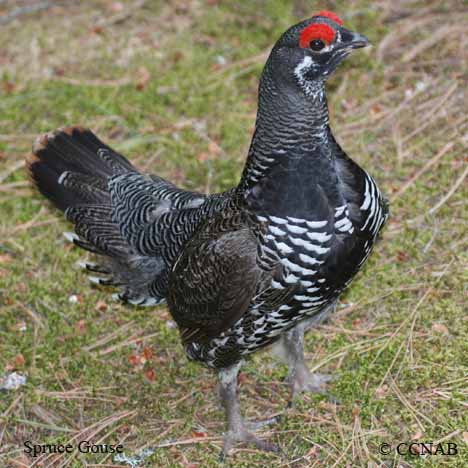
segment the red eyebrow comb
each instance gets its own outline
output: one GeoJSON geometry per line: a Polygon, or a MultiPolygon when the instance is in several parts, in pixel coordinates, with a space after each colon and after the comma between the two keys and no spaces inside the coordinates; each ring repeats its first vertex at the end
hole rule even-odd
{"type": "Polygon", "coordinates": [[[335,36],[335,32],[329,25],[322,23],[312,23],[301,31],[299,41],[299,45],[303,48],[307,48],[312,40],[317,39],[324,41],[326,44],[330,44],[333,40],[335,36]]]}
{"type": "Polygon", "coordinates": [[[314,15],[315,16],[320,16],[325,17],[333,21],[341,26],[342,24],[343,26],[343,21],[334,13],[330,11],[326,10],[323,10],[314,15]]]}

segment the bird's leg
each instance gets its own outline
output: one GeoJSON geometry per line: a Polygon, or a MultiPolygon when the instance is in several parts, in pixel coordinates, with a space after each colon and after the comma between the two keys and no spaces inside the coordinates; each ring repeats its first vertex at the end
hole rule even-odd
{"type": "Polygon", "coordinates": [[[236,442],[240,442],[252,444],[261,450],[277,452],[279,448],[275,445],[259,439],[248,430],[249,425],[244,422],[240,412],[240,407],[237,392],[237,377],[240,366],[240,362],[231,367],[219,371],[219,391],[222,404],[225,408],[227,419],[227,431],[224,438],[223,448],[220,457],[223,460],[236,442]]]}
{"type": "Polygon", "coordinates": [[[290,405],[297,394],[304,391],[307,391],[324,394],[325,393],[325,384],[332,379],[331,375],[315,373],[311,373],[305,363],[303,348],[304,332],[308,325],[302,322],[298,324],[292,329],[282,335],[280,339],[274,346],[274,352],[288,367],[287,381],[289,382],[291,390],[291,398],[290,405]]]}

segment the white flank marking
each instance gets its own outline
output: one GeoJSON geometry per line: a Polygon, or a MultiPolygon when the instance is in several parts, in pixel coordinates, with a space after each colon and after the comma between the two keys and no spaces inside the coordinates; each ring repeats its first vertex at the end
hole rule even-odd
{"type": "Polygon", "coordinates": [[[323,248],[316,245],[310,243],[306,243],[304,246],[305,249],[310,252],[314,252],[318,254],[318,255],[322,255],[330,251],[330,248],[323,248]]]}
{"type": "Polygon", "coordinates": [[[308,227],[312,228],[312,229],[325,227],[328,223],[328,221],[307,221],[306,223],[308,227]]]}
{"type": "Polygon", "coordinates": [[[73,243],[74,241],[79,239],[79,236],[72,232],[63,232],[63,235],[68,241],[73,243]]]}
{"type": "Polygon", "coordinates": [[[309,296],[299,295],[295,295],[294,298],[295,299],[301,302],[302,302],[306,301],[313,302],[315,298],[315,300],[319,300],[321,298],[316,298],[309,296]]]}
{"type": "Polygon", "coordinates": [[[345,217],[345,218],[342,219],[336,222],[335,221],[334,227],[338,229],[348,224],[349,223],[349,219],[345,217]]]}
{"type": "Polygon", "coordinates": [[[317,271],[304,268],[299,265],[295,264],[287,259],[281,259],[281,263],[293,272],[300,273],[303,275],[313,275],[317,273],[315,272],[317,271]]]}
{"type": "Polygon", "coordinates": [[[276,329],[272,329],[268,334],[269,337],[273,337],[281,333],[282,333],[283,330],[280,328],[276,329]]]}
{"type": "Polygon", "coordinates": [[[90,282],[94,284],[99,285],[101,284],[101,278],[96,276],[89,276],[88,278],[90,282]]]}
{"type": "Polygon", "coordinates": [[[319,242],[320,243],[324,243],[330,240],[333,234],[329,234],[317,232],[309,232],[308,231],[307,236],[310,240],[319,242]]]}
{"type": "Polygon", "coordinates": [[[286,232],[277,227],[273,225],[270,225],[268,229],[269,229],[269,231],[273,233],[273,234],[278,236],[282,236],[286,235],[286,232]]]}
{"type": "Polygon", "coordinates": [[[285,282],[289,284],[294,284],[298,282],[300,278],[299,278],[293,274],[288,274],[285,279],[285,282]]]}
{"type": "Polygon", "coordinates": [[[289,237],[289,239],[294,245],[304,247],[311,245],[311,243],[300,238],[289,237]]]}
{"type": "MultiPolygon", "coordinates": [[[[281,253],[288,254],[293,252],[293,249],[289,246],[283,242],[276,242],[275,240],[275,244],[277,248],[281,253]]],[[[268,236],[267,237],[268,239],[268,236]]]]}
{"type": "Polygon", "coordinates": [[[312,265],[316,265],[324,263],[322,262],[324,261],[320,261],[308,255],[304,254],[299,254],[299,259],[303,262],[312,265]]]}
{"type": "Polygon", "coordinates": [[[353,227],[351,221],[349,219],[345,218],[347,222],[346,223],[346,224],[338,228],[339,231],[342,232],[350,232],[353,227]]]}
{"type": "Polygon", "coordinates": [[[292,217],[289,217],[288,215],[287,219],[292,222],[294,223],[303,224],[307,221],[304,219],[292,217]]]}
{"type": "Polygon", "coordinates": [[[213,342],[216,346],[220,347],[225,345],[229,339],[229,337],[224,337],[226,338],[218,339],[214,339],[213,342]]]}
{"type": "Polygon", "coordinates": [[[60,186],[69,173],[69,171],[64,171],[60,176],[57,181],[60,186]]]}
{"type": "Polygon", "coordinates": [[[278,224],[287,224],[287,220],[282,218],[280,218],[273,216],[269,216],[270,220],[275,223],[278,224]]]}
{"type": "Polygon", "coordinates": [[[346,207],[346,205],[342,205],[342,206],[335,208],[335,217],[337,217],[341,216],[341,215],[344,211],[346,207]]]}
{"type": "Polygon", "coordinates": [[[305,307],[315,307],[320,305],[326,302],[326,300],[321,300],[323,301],[313,302],[303,303],[302,305],[305,307]]]}
{"type": "Polygon", "coordinates": [[[364,211],[367,210],[370,205],[371,199],[369,191],[369,183],[367,177],[365,177],[365,198],[363,203],[360,207],[360,209],[364,211]]]}
{"type": "Polygon", "coordinates": [[[291,225],[288,224],[286,227],[291,233],[295,234],[299,234],[299,235],[304,233],[308,231],[307,230],[306,228],[302,228],[297,226],[291,225]]]}
{"type": "Polygon", "coordinates": [[[274,289],[285,289],[285,287],[280,283],[274,280],[272,280],[271,285],[274,289]]]}

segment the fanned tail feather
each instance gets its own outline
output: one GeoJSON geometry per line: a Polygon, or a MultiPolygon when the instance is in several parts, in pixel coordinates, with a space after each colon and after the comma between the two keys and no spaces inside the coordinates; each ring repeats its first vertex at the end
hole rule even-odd
{"type": "Polygon", "coordinates": [[[78,127],[67,127],[39,137],[33,145],[32,156],[26,163],[33,182],[37,189],[58,208],[64,212],[67,219],[75,225],[75,233],[65,233],[66,238],[77,246],[100,256],[100,264],[84,264],[86,270],[106,276],[102,277],[91,276],[90,281],[96,284],[120,287],[121,293],[117,295],[122,301],[143,305],[154,305],[162,301],[163,297],[155,293],[153,285],[155,278],[164,271],[165,266],[161,258],[141,256],[122,234],[119,225],[113,217],[113,202],[110,191],[109,182],[119,176],[131,173],[141,177],[131,163],[101,141],[89,130],[78,127]]]}

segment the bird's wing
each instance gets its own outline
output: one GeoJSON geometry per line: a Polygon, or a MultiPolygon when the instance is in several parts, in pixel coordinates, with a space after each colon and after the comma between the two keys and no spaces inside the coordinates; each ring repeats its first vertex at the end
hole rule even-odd
{"type": "Polygon", "coordinates": [[[221,213],[205,223],[185,247],[169,277],[169,286],[168,303],[172,314],[180,329],[182,338],[185,343],[196,341],[203,342],[215,337],[232,326],[248,309],[266,272],[259,266],[257,255],[258,243],[254,228],[246,213],[239,212],[221,213]]]}
{"type": "Polygon", "coordinates": [[[105,252],[112,250],[111,254],[104,262],[111,276],[100,280],[93,278],[100,284],[113,284],[121,287],[120,300],[142,305],[153,305],[155,298],[164,298],[167,291],[167,276],[173,262],[202,219],[207,215],[209,211],[216,208],[216,203],[209,204],[210,210],[204,207],[200,209],[206,199],[204,195],[179,189],[168,181],[156,176],[143,175],[136,172],[129,172],[109,178],[107,187],[110,198],[110,207],[104,210],[97,206],[78,206],[67,209],[65,216],[75,224],[75,232],[88,242],[105,252]],[[123,249],[127,253],[124,264],[118,260],[123,249]]]}

